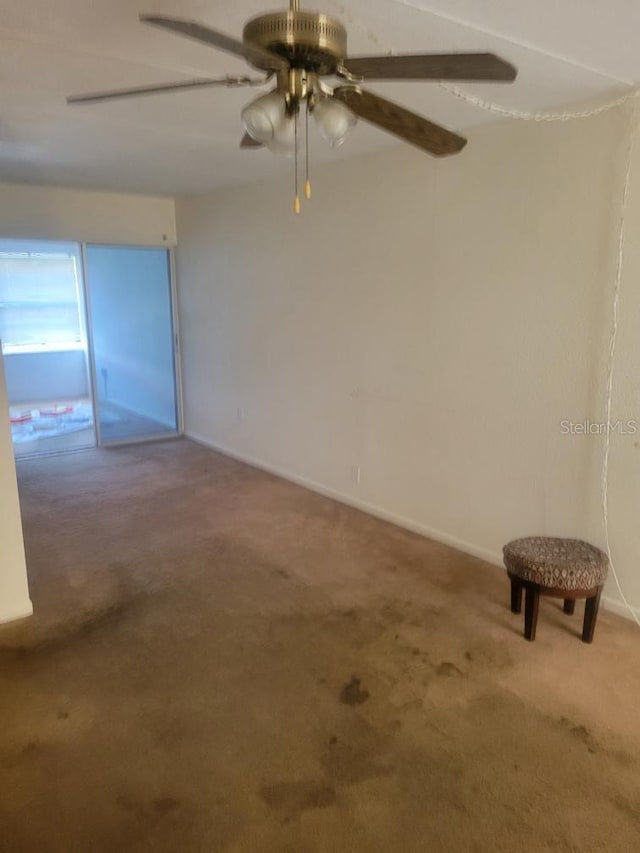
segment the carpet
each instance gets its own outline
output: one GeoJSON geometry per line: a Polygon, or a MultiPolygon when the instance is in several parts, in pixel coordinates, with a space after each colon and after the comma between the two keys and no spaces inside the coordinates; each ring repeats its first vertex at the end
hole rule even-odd
{"type": "Polygon", "coordinates": [[[376,853],[384,852],[631,853],[640,844],[640,645],[636,627],[610,614],[602,614],[592,647],[579,642],[581,607],[569,618],[553,600],[542,601],[536,643],[529,644],[521,637],[521,618],[510,614],[508,584],[503,571],[183,440],[19,462],[19,478],[35,617],[0,629],[0,850],[4,853],[176,853],[376,853]]]}

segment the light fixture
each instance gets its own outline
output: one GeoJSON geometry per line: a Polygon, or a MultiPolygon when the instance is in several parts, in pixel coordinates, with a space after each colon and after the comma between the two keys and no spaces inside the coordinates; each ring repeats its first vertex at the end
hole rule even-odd
{"type": "Polygon", "coordinates": [[[340,147],[357,123],[357,117],[348,107],[339,101],[328,98],[323,98],[317,102],[313,108],[313,116],[316,121],[320,134],[333,147],[340,147]]]}
{"type": "Polygon", "coordinates": [[[297,136],[295,126],[295,118],[292,116],[285,116],[275,130],[273,138],[266,143],[268,148],[271,153],[287,156],[292,156],[298,147],[297,136]]]}
{"type": "Polygon", "coordinates": [[[286,117],[286,101],[282,94],[275,90],[254,100],[243,109],[241,116],[247,132],[255,141],[268,145],[272,140],[276,139],[280,128],[284,124],[286,117]]]}
{"type": "Polygon", "coordinates": [[[312,111],[321,136],[333,147],[341,146],[357,123],[357,116],[329,90],[318,84],[317,76],[303,69],[291,68],[286,79],[278,79],[278,88],[250,102],[242,111],[242,120],[248,135],[258,143],[258,147],[265,146],[272,154],[294,157],[294,212],[299,213],[301,209],[299,186],[300,114],[304,109],[304,147],[305,167],[304,196],[308,201],[312,195],[309,165],[309,115],[312,111]]]}

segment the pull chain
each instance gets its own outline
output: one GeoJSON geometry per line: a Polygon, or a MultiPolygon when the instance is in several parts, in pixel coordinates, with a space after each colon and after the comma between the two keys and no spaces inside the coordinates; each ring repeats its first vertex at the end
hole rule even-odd
{"type": "Polygon", "coordinates": [[[306,164],[304,192],[306,198],[309,200],[312,194],[310,180],[309,157],[309,104],[308,100],[306,104],[305,123],[305,152],[306,164]]]}
{"type": "Polygon", "coordinates": [[[295,194],[293,208],[296,214],[300,214],[301,206],[298,188],[298,113],[296,112],[294,119],[294,171],[295,175],[294,176],[295,194]]]}

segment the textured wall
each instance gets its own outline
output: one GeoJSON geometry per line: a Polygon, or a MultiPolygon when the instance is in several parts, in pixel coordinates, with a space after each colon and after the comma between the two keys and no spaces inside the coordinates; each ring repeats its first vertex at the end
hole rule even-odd
{"type": "MultiPolygon", "coordinates": [[[[408,148],[319,170],[314,176],[315,196],[297,219],[291,215],[290,181],[270,181],[178,202],[179,274],[187,432],[208,442],[497,562],[505,540],[532,532],[581,536],[603,544],[600,497],[601,435],[563,434],[561,422],[601,421],[615,254],[627,114],[620,110],[593,119],[561,124],[503,123],[473,131],[467,149],[457,158],[437,162],[408,148]]],[[[636,510],[640,493],[634,441],[614,435],[614,464],[623,450],[635,460],[625,475],[612,467],[612,511],[617,512],[613,550],[628,596],[640,606],[636,510]]],[[[620,352],[616,419],[638,415],[634,358],[620,352]]]]}

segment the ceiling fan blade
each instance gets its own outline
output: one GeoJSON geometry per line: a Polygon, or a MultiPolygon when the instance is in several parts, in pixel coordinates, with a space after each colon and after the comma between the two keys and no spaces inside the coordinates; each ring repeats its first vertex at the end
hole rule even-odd
{"type": "Polygon", "coordinates": [[[188,37],[245,59],[260,68],[271,71],[278,71],[288,68],[287,62],[276,54],[256,46],[247,45],[241,41],[196,22],[159,15],[142,14],[139,18],[141,22],[153,25],[188,37]]]}
{"type": "Polygon", "coordinates": [[[346,69],[352,74],[371,80],[394,80],[398,79],[419,80],[427,79],[442,80],[467,80],[511,82],[517,77],[517,70],[514,66],[492,53],[451,53],[441,54],[378,56],[348,58],[345,62],[346,69]]]}
{"type": "Polygon", "coordinates": [[[436,156],[445,156],[459,152],[467,144],[465,139],[396,104],[367,91],[363,91],[352,86],[343,86],[334,90],[333,97],[342,102],[361,118],[436,156]]]}
{"type": "Polygon", "coordinates": [[[240,146],[241,149],[257,149],[265,147],[263,144],[257,141],[246,132],[241,141],[240,146]]]}
{"type": "Polygon", "coordinates": [[[233,88],[237,87],[259,85],[265,80],[246,77],[228,77],[215,79],[199,78],[171,83],[153,85],[121,90],[111,90],[102,92],[74,95],[67,98],[67,104],[89,104],[121,99],[192,89],[224,86],[233,88]]]}

